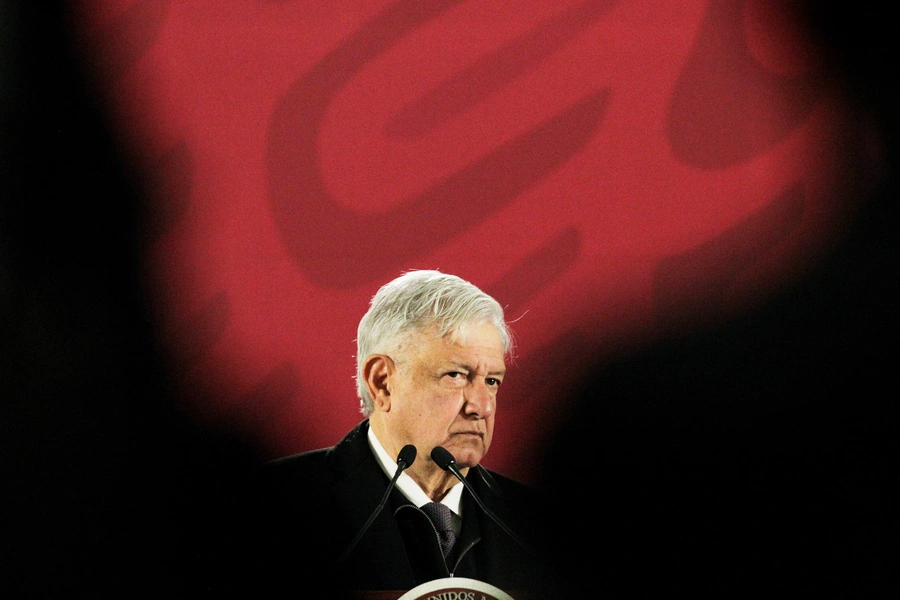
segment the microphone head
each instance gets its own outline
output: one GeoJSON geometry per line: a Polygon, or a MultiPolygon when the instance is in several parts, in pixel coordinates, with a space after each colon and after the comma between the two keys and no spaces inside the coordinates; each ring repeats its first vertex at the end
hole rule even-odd
{"type": "Polygon", "coordinates": [[[411,444],[406,444],[401,450],[398,455],[397,464],[405,469],[412,465],[416,458],[417,454],[417,448],[411,444]]]}
{"type": "Polygon", "coordinates": [[[455,459],[451,453],[441,446],[435,446],[431,452],[431,458],[439,467],[446,471],[455,465],[455,459]]]}

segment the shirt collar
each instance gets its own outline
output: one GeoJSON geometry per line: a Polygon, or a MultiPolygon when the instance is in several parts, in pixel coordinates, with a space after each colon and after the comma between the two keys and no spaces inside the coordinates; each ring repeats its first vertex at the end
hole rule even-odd
{"type": "MultiPolygon", "coordinates": [[[[407,499],[418,507],[422,506],[432,501],[415,481],[404,471],[397,480],[396,486],[407,499]]],[[[392,478],[397,468],[397,463],[387,452],[378,440],[370,425],[367,436],[369,444],[380,466],[388,478],[392,478]]],[[[458,480],[450,489],[440,502],[449,507],[454,514],[461,516],[461,498],[463,487],[458,480]]]]}

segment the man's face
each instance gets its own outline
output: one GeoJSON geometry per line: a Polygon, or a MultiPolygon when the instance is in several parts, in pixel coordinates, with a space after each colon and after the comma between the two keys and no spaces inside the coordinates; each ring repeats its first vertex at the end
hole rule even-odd
{"type": "Polygon", "coordinates": [[[389,378],[390,410],[383,415],[390,440],[386,446],[394,446],[390,451],[394,456],[405,443],[413,443],[418,451],[419,460],[425,459],[423,466],[430,461],[430,451],[437,445],[443,446],[454,456],[460,468],[475,467],[488,451],[492,437],[498,389],[506,372],[502,341],[496,328],[488,323],[470,325],[456,342],[420,333],[414,334],[404,345],[394,372],[389,378]]]}

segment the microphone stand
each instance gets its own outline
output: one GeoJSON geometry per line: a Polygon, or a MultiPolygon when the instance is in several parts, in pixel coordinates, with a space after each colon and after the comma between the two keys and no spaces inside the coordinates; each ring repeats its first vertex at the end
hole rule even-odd
{"type": "Polygon", "coordinates": [[[417,453],[416,446],[409,444],[402,448],[398,456],[397,462],[398,466],[393,476],[378,505],[353,540],[335,563],[334,566],[341,564],[347,558],[381,511],[385,506],[390,493],[395,486],[397,480],[403,471],[410,466],[415,460],[417,453]]]}
{"type": "Polygon", "coordinates": [[[484,512],[515,542],[529,553],[534,554],[534,551],[526,544],[510,529],[486,506],[475,492],[471,485],[462,474],[456,464],[455,459],[451,453],[441,446],[437,446],[432,449],[431,456],[437,465],[444,470],[449,472],[459,479],[484,512]]]}

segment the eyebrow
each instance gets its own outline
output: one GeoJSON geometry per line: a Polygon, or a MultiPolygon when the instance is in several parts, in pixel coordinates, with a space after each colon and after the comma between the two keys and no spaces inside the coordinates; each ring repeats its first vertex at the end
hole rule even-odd
{"type": "MultiPolygon", "coordinates": [[[[466,363],[454,361],[451,360],[446,362],[444,368],[457,368],[465,370],[472,373],[475,369],[466,363]]],[[[489,377],[500,376],[505,376],[507,372],[505,368],[501,370],[490,371],[485,374],[489,377]]]]}

